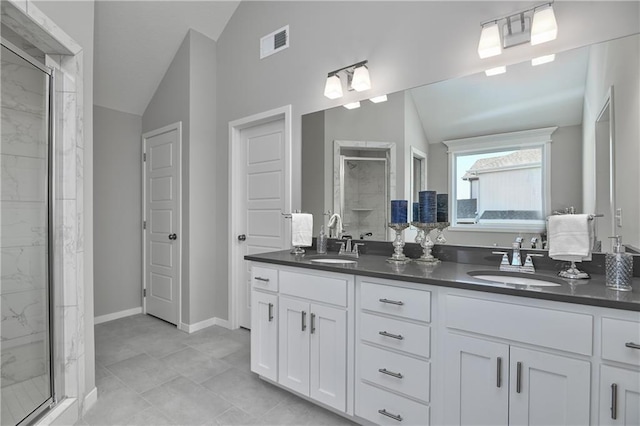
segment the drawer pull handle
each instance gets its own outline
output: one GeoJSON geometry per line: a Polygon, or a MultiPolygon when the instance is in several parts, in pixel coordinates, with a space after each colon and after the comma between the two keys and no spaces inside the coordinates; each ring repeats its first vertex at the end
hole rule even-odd
{"type": "Polygon", "coordinates": [[[268,321],[270,322],[272,321],[274,317],[273,316],[273,303],[268,303],[268,321]]]}
{"type": "Polygon", "coordinates": [[[637,344],[633,342],[627,342],[626,344],[625,342],[625,347],[633,349],[636,349],[640,350],[640,344],[637,344]]]}
{"type": "Polygon", "coordinates": [[[378,413],[393,419],[397,421],[401,422],[403,419],[401,415],[395,415],[390,413],[385,410],[387,409],[380,409],[382,410],[378,410],[378,413]]]}
{"type": "Polygon", "coordinates": [[[256,276],[255,279],[255,280],[264,282],[266,283],[270,281],[269,278],[265,278],[256,276]]]}
{"type": "Polygon", "coordinates": [[[384,298],[378,299],[380,300],[378,301],[382,303],[392,304],[400,306],[404,305],[404,302],[401,301],[397,301],[384,298]]]}
{"type": "Polygon", "coordinates": [[[502,367],[502,359],[503,358],[499,357],[497,359],[497,384],[496,384],[498,388],[501,388],[502,376],[502,371],[501,373],[502,367]]]}
{"type": "Polygon", "coordinates": [[[521,384],[522,366],[522,362],[517,362],[516,390],[517,393],[521,393],[521,384]]]}
{"type": "Polygon", "coordinates": [[[403,336],[398,334],[398,335],[390,333],[389,333],[386,331],[379,331],[379,334],[383,336],[393,338],[399,340],[403,340],[404,338],[403,336]]]}
{"type": "Polygon", "coordinates": [[[617,384],[612,384],[611,387],[611,418],[615,420],[617,419],[617,384]]]}
{"type": "Polygon", "coordinates": [[[301,313],[301,331],[305,331],[307,327],[306,322],[306,313],[307,312],[303,311],[301,313]]]}
{"type": "Polygon", "coordinates": [[[384,368],[380,368],[382,369],[378,369],[379,372],[402,380],[403,376],[401,373],[396,373],[388,370],[384,368]]]}

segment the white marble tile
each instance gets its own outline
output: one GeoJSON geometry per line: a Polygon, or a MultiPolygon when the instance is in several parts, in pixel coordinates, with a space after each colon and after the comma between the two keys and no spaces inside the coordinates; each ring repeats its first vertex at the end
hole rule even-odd
{"type": "Polygon", "coordinates": [[[77,226],[77,249],[79,252],[84,251],[84,175],[84,149],[76,147],[76,202],[77,226]]]}
{"type": "Polygon", "coordinates": [[[2,108],[2,120],[0,153],[11,155],[45,158],[47,153],[46,122],[43,116],[21,111],[6,108],[2,108]]]}
{"type": "Polygon", "coordinates": [[[6,0],[21,11],[26,14],[27,10],[27,0],[6,0]]]}
{"type": "Polygon", "coordinates": [[[68,49],[68,54],[76,54],[82,50],[81,46],[71,37],[66,33],[33,4],[33,2],[29,0],[27,4],[27,13],[31,19],[38,28],[39,32],[43,30],[47,33],[58,43],[68,49]]]}
{"type": "Polygon", "coordinates": [[[9,340],[40,333],[47,329],[46,323],[48,310],[47,306],[46,292],[43,288],[42,290],[31,290],[0,295],[1,313],[2,341],[9,340]]]}
{"type": "Polygon", "coordinates": [[[18,61],[14,57],[7,54],[2,56],[1,65],[1,69],[3,77],[0,89],[2,107],[44,116],[46,112],[46,74],[30,65],[23,65],[23,63],[13,63],[18,61]]]}
{"type": "Polygon", "coordinates": [[[76,199],[76,169],[77,165],[76,148],[76,140],[77,134],[75,114],[76,114],[76,93],[62,93],[64,119],[62,125],[62,140],[59,146],[62,151],[62,191],[61,195],[63,199],[76,199]]]}
{"type": "Polygon", "coordinates": [[[0,373],[1,375],[0,383],[3,388],[12,384],[22,382],[32,378],[44,375],[48,372],[48,346],[46,340],[42,339],[36,341],[15,347],[2,349],[0,373]]]}
{"type": "Polygon", "coordinates": [[[3,201],[2,206],[0,244],[1,248],[31,246],[42,246],[46,245],[48,239],[47,204],[38,202],[25,202],[3,201]]]}
{"type": "Polygon", "coordinates": [[[77,227],[76,204],[76,200],[64,200],[60,202],[63,210],[61,227],[58,229],[62,253],[62,266],[63,264],[62,278],[65,285],[64,289],[63,300],[64,306],[75,306],[79,305],[78,296],[77,267],[77,227]]]}
{"type": "Polygon", "coordinates": [[[47,283],[47,248],[43,246],[34,246],[30,247],[6,248],[1,249],[1,270],[2,294],[10,293],[20,291],[42,289],[46,287],[47,283]]]}
{"type": "Polygon", "coordinates": [[[47,193],[45,184],[46,172],[46,161],[43,159],[5,155],[0,155],[1,169],[1,197],[2,201],[31,201],[38,202],[46,200],[47,193]]]}

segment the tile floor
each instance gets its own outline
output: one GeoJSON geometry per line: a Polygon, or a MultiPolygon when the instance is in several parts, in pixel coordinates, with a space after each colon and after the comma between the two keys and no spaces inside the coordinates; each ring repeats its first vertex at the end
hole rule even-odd
{"type": "Polygon", "coordinates": [[[76,425],[304,425],[353,425],[350,421],[306,401],[261,380],[250,370],[250,332],[242,329],[233,331],[215,326],[190,334],[179,331],[176,327],[148,315],[135,315],[95,326],[96,358],[96,383],[98,390],[98,401],[76,425]]]}

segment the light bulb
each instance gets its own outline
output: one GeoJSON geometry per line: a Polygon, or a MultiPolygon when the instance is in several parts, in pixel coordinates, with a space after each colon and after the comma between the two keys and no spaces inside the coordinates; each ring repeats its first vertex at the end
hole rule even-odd
{"type": "Polygon", "coordinates": [[[480,58],[485,58],[495,56],[501,54],[502,50],[501,46],[499,29],[496,21],[482,26],[481,36],[478,47],[478,53],[480,58]]]}
{"type": "Polygon", "coordinates": [[[554,12],[552,7],[550,4],[548,7],[540,8],[535,10],[531,30],[531,45],[536,45],[556,39],[558,30],[554,12]]]}
{"type": "Polygon", "coordinates": [[[343,96],[342,85],[340,79],[338,75],[335,74],[328,77],[326,83],[324,93],[325,96],[330,99],[335,99],[339,98],[343,96]]]}
{"type": "Polygon", "coordinates": [[[351,85],[351,87],[355,90],[359,92],[370,89],[371,85],[370,78],[368,70],[366,66],[363,65],[354,69],[351,85]]]}

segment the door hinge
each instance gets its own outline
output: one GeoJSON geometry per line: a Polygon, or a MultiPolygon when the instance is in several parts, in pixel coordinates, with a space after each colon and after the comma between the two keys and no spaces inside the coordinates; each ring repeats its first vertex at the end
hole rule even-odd
{"type": "Polygon", "coordinates": [[[147,225],[146,219],[144,222],[143,220],[143,229],[146,229],[147,225]]]}
{"type": "Polygon", "coordinates": [[[143,289],[143,297],[146,297],[146,289],[147,288],[143,289]]]}
{"type": "Polygon", "coordinates": [[[147,157],[146,153],[143,153],[143,162],[146,162],[147,157]]]}

